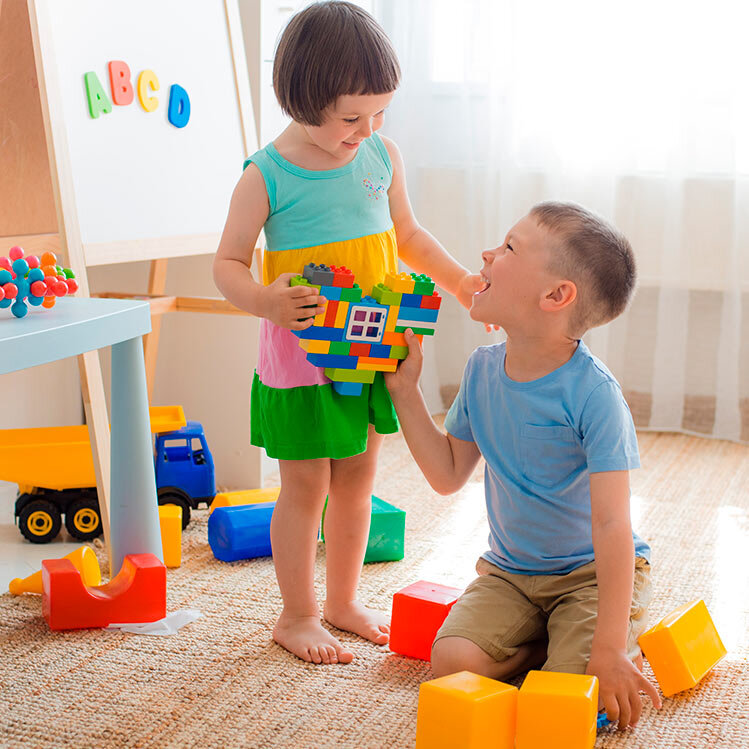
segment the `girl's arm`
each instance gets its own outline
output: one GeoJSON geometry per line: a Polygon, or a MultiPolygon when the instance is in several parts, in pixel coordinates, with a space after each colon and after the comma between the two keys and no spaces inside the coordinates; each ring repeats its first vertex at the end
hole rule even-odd
{"type": "Polygon", "coordinates": [[[480,451],[474,442],[459,439],[438,429],[428,412],[418,382],[423,362],[423,355],[419,341],[409,328],[405,334],[409,350],[407,358],[400,363],[395,373],[385,373],[385,380],[398,416],[404,436],[414,459],[432,488],[440,494],[445,495],[453,493],[462,487],[470,477],[480,458],[480,451]]]}
{"type": "Polygon", "coordinates": [[[381,135],[391,160],[393,172],[391,185],[388,191],[390,210],[396,233],[399,257],[410,267],[420,273],[426,273],[441,287],[457,298],[464,307],[470,309],[473,294],[483,286],[480,276],[469,272],[466,268],[456,261],[434,237],[417,222],[412,210],[406,187],[404,164],[399,149],[393,141],[381,135]]]}
{"type": "Polygon", "coordinates": [[[314,289],[303,286],[289,287],[289,280],[294,274],[290,273],[282,274],[269,285],[264,286],[253,278],[250,268],[254,249],[261,230],[269,214],[269,202],[262,174],[254,164],[250,164],[245,170],[233,192],[228,215],[213,265],[213,276],[217,287],[226,298],[236,306],[254,315],[267,318],[280,326],[295,330],[305,329],[313,324],[312,316],[324,312],[323,300],[314,289]],[[319,305],[310,309],[302,309],[310,305],[319,305]]]}

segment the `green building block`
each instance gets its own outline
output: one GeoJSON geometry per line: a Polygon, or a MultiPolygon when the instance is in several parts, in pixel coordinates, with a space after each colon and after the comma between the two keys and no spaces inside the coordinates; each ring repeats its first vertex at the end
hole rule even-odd
{"type": "Polygon", "coordinates": [[[408,324],[404,322],[403,324],[397,324],[395,328],[395,332],[403,333],[410,328],[414,334],[429,335],[435,335],[435,329],[431,328],[420,328],[415,325],[408,323],[408,324]]]}
{"type": "MultiPolygon", "coordinates": [[[[397,561],[404,558],[405,522],[406,512],[372,494],[372,511],[369,537],[364,559],[364,563],[391,561],[397,561]]],[[[320,539],[324,541],[324,522],[327,505],[327,497],[321,523],[320,539]]]]}
{"type": "Polygon", "coordinates": [[[379,303],[385,305],[391,305],[400,306],[402,299],[402,293],[392,291],[389,287],[382,283],[379,283],[373,287],[371,296],[379,303]]]}
{"type": "Polygon", "coordinates": [[[408,354],[408,346],[391,346],[389,358],[398,359],[403,359],[407,358],[408,354]]]}
{"type": "Polygon", "coordinates": [[[361,301],[362,295],[362,291],[358,284],[355,283],[352,288],[342,288],[340,300],[350,302],[357,302],[361,301]]]}
{"type": "Polygon", "coordinates": [[[414,280],[415,284],[413,293],[418,294],[431,296],[434,291],[435,285],[430,276],[422,274],[411,273],[411,276],[414,280]]]}
{"type": "Polygon", "coordinates": [[[324,372],[327,377],[332,380],[342,382],[351,382],[369,384],[373,383],[376,374],[374,370],[363,370],[335,368],[325,368],[324,372]]]}
{"type": "Polygon", "coordinates": [[[300,275],[292,277],[289,282],[290,287],[296,286],[303,285],[308,287],[317,289],[319,293],[321,287],[318,285],[311,284],[307,279],[300,275]]]}
{"type": "Polygon", "coordinates": [[[328,353],[332,355],[334,354],[341,355],[348,355],[350,351],[351,342],[343,341],[332,341],[328,353]]]}

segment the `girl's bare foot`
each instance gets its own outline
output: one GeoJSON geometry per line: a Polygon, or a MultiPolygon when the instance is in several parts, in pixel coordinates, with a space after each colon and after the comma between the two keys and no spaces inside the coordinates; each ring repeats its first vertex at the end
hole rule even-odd
{"type": "Polygon", "coordinates": [[[353,653],[345,649],[341,643],[322,626],[319,616],[309,616],[293,617],[282,613],[273,629],[273,640],[293,654],[305,661],[320,664],[350,663],[353,658],[353,653]]]}
{"type": "Polygon", "coordinates": [[[351,601],[341,604],[333,605],[326,601],[324,608],[324,618],[331,624],[339,629],[352,632],[377,644],[386,644],[389,640],[390,628],[388,617],[382,612],[366,607],[358,601],[351,601]]]}

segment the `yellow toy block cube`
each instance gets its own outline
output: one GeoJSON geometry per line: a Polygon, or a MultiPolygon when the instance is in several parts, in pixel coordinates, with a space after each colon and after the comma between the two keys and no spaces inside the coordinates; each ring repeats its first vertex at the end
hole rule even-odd
{"type": "Polygon", "coordinates": [[[638,643],[651,666],[664,695],[668,696],[696,685],[727,652],[720,638],[704,602],[698,599],[678,608],[640,636],[638,643]]]}
{"type": "Polygon", "coordinates": [[[314,353],[325,354],[329,353],[330,344],[331,342],[326,340],[306,339],[300,339],[299,343],[300,347],[308,353],[314,353]]]}
{"type": "Polygon", "coordinates": [[[384,284],[390,289],[395,292],[406,293],[413,293],[415,283],[410,274],[403,272],[395,274],[387,273],[385,277],[384,284]]]}
{"type": "Polygon", "coordinates": [[[385,328],[385,333],[390,333],[394,332],[396,326],[400,308],[399,306],[391,306],[387,318],[385,328]]]}
{"type": "Polygon", "coordinates": [[[349,302],[345,301],[339,301],[338,307],[337,309],[335,323],[333,327],[338,328],[343,328],[346,322],[349,306],[349,302]]]}
{"type": "Polygon", "coordinates": [[[416,749],[512,749],[514,741],[518,691],[515,687],[467,671],[463,671],[422,683],[420,688],[417,721],[416,749]]]}
{"type": "Polygon", "coordinates": [[[280,487],[273,487],[273,488],[249,490],[242,490],[217,493],[210,507],[210,514],[218,507],[236,506],[277,501],[280,491],[280,487]]]}
{"type": "Polygon", "coordinates": [[[590,749],[595,745],[597,724],[598,679],[594,676],[543,671],[530,671],[519,690],[516,738],[516,749],[590,749]]]}
{"type": "Polygon", "coordinates": [[[176,568],[181,566],[182,515],[182,507],[174,504],[167,504],[158,506],[164,565],[168,568],[176,568]]]}

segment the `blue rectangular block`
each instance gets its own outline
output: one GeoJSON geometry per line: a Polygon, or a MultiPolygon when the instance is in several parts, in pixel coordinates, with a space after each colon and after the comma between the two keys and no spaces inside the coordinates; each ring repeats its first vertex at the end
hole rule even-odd
{"type": "Polygon", "coordinates": [[[320,294],[330,301],[339,301],[341,298],[341,287],[327,286],[322,286],[320,290],[320,294]]]}
{"type": "Polygon", "coordinates": [[[222,561],[233,561],[272,555],[270,535],[271,518],[276,502],[271,502],[218,508],[211,513],[208,523],[208,540],[215,557],[222,561]]]}
{"type": "Polygon", "coordinates": [[[343,340],[344,330],[341,328],[333,328],[313,325],[303,330],[295,331],[290,331],[300,338],[305,339],[320,340],[335,341],[339,341],[343,340]]]}
{"type": "Polygon", "coordinates": [[[420,308],[422,303],[423,295],[419,294],[413,294],[403,293],[400,306],[403,307],[416,307],[420,308]]]}
{"type": "Polygon", "coordinates": [[[411,308],[405,309],[401,306],[398,317],[398,321],[409,320],[435,323],[438,318],[439,310],[426,308],[411,308]]]}
{"type": "Polygon", "coordinates": [[[356,356],[332,354],[323,354],[307,353],[307,360],[315,366],[321,367],[345,369],[356,369],[358,358],[356,356]]]}
{"type": "Polygon", "coordinates": [[[390,351],[391,347],[390,345],[376,344],[371,344],[369,356],[371,358],[390,358],[390,351]]]}

